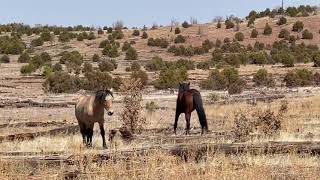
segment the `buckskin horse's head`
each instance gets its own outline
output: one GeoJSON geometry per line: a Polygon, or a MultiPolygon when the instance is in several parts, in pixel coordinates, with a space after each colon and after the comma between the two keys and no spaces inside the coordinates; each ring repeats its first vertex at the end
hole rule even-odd
{"type": "Polygon", "coordinates": [[[186,83],[179,83],[179,92],[184,92],[189,90],[190,88],[190,82],[186,83]]]}

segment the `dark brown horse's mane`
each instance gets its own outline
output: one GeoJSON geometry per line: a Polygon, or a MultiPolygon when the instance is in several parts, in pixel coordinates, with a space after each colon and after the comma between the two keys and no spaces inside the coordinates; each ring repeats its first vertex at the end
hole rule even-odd
{"type": "Polygon", "coordinates": [[[111,95],[113,98],[113,93],[109,90],[98,90],[95,94],[95,98],[96,96],[95,100],[97,100],[100,104],[104,102],[105,98],[109,95],[111,95]]]}

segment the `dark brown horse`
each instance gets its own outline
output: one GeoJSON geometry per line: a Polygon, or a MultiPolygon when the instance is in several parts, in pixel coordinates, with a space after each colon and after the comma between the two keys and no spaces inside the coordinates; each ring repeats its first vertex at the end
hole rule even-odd
{"type": "Polygon", "coordinates": [[[202,130],[201,134],[202,134],[208,131],[208,127],[207,123],[206,116],[203,106],[202,99],[199,91],[194,89],[190,89],[190,83],[181,83],[179,87],[179,91],[177,101],[176,108],[176,112],[174,126],[174,131],[176,135],[176,130],[179,117],[181,113],[185,113],[186,125],[186,134],[189,134],[190,128],[190,124],[191,114],[195,109],[197,112],[199,120],[202,130]]]}

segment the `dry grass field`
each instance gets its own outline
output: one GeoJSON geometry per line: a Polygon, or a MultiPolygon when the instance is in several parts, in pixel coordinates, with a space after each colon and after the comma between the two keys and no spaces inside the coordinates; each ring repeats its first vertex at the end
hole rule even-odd
{"type": "MultiPolygon", "coordinates": [[[[305,68],[318,73],[320,68],[313,67],[313,62],[298,63],[293,67],[283,67],[279,64],[267,65],[242,65],[238,68],[240,76],[247,81],[247,87],[241,94],[229,95],[227,91],[217,91],[201,89],[199,83],[210,75],[210,70],[197,69],[187,71],[192,88],[200,89],[208,121],[209,131],[206,135],[200,135],[201,130],[196,112],[191,116],[191,135],[184,135],[185,120],[182,114],[179,119],[178,134],[174,136],[173,127],[175,113],[177,90],[156,90],[151,83],[159,76],[159,72],[148,72],[148,84],[142,91],[141,114],[146,120],[140,133],[134,134],[130,142],[117,133],[113,140],[107,142],[108,149],[102,149],[102,142],[98,125],[94,127],[93,145],[90,149],[83,145],[74,113],[74,106],[78,96],[89,93],[83,90],[72,93],[53,93],[45,92],[42,85],[45,80],[40,69],[30,75],[21,75],[20,68],[27,63],[18,63],[18,55],[9,55],[11,63],[1,63],[0,68],[0,179],[201,179],[320,179],[320,88],[314,85],[291,88],[285,86],[282,80],[286,73],[292,70],[305,68]],[[245,135],[246,140],[240,142],[235,135],[240,131],[247,131],[259,118],[265,121],[277,119],[281,125],[277,132],[270,135],[262,133],[267,127],[255,127],[245,135]],[[276,85],[271,88],[252,86],[253,75],[262,67],[274,76],[276,85]],[[158,106],[153,111],[145,107],[148,102],[153,102],[158,106]],[[251,122],[245,126],[239,123],[239,116],[251,122]],[[285,111],[280,111],[285,105],[285,111]]],[[[272,18],[266,17],[255,20],[255,27],[261,34],[267,22],[274,29],[271,36],[260,35],[255,39],[250,38],[251,28],[247,27],[246,21],[239,26],[245,37],[243,45],[253,44],[257,41],[270,45],[277,40],[281,29],[292,29],[292,25],[298,20],[303,21],[305,28],[310,30],[314,36],[312,40],[299,39],[296,43],[302,43],[320,45],[320,14],[306,17],[288,17],[287,25],[277,26],[278,17],[272,18]]],[[[92,56],[97,53],[103,58],[99,43],[108,37],[107,33],[98,35],[95,31],[96,39],[80,41],[75,39],[65,43],[59,42],[57,35],[52,42],[45,42],[43,46],[35,47],[32,55],[48,52],[52,58],[53,63],[59,62],[59,54],[64,51],[78,50],[86,62],[90,62],[94,67],[98,66],[96,62],[92,62],[92,56]]],[[[216,29],[216,23],[195,24],[189,28],[181,28],[181,34],[188,37],[185,45],[200,46],[203,41],[208,39],[214,42],[218,39],[222,40],[226,37],[233,39],[235,30],[216,29]]],[[[124,37],[120,42],[135,40],[133,46],[138,52],[138,61],[142,67],[156,55],[167,61],[176,61],[182,58],[157,47],[147,46],[147,40],[132,36],[133,29],[123,29],[124,37]]],[[[123,92],[114,92],[114,116],[105,116],[105,126],[107,139],[111,130],[117,130],[122,126],[121,115],[123,108],[123,92]]],[[[120,56],[115,58],[119,67],[110,73],[112,77],[128,78],[131,73],[124,70],[131,65],[132,61],[125,60],[125,53],[120,51],[120,56]]],[[[169,39],[171,44],[175,36],[168,25],[154,30],[147,30],[149,37],[157,38],[161,37],[169,39]]],[[[212,49],[210,53],[183,58],[196,62],[206,61],[211,58],[212,49]]],[[[40,36],[34,34],[30,36],[23,35],[22,40],[29,47],[32,40],[40,36]]]]}

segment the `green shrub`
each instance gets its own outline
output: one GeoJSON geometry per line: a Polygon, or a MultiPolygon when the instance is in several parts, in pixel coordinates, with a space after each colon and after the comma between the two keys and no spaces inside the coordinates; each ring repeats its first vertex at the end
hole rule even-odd
{"type": "Polygon", "coordinates": [[[109,34],[113,32],[113,28],[111,27],[110,26],[107,30],[108,35],[109,34]]]}
{"type": "Polygon", "coordinates": [[[137,60],[138,59],[138,55],[136,50],[133,48],[131,47],[126,51],[125,60],[137,60]]]}
{"type": "Polygon", "coordinates": [[[83,74],[93,71],[93,67],[91,63],[86,62],[83,64],[82,73],[85,73],[83,74]]]}
{"type": "Polygon", "coordinates": [[[269,35],[272,34],[272,30],[271,26],[267,23],[265,26],[263,34],[265,35],[269,35]]]}
{"type": "Polygon", "coordinates": [[[22,74],[30,74],[36,70],[36,68],[31,64],[27,64],[29,65],[25,65],[21,67],[20,72],[22,74]]]}
{"type": "Polygon", "coordinates": [[[48,92],[59,93],[69,93],[76,92],[80,87],[80,83],[81,85],[80,79],[77,78],[72,76],[67,73],[62,71],[57,71],[59,72],[55,72],[49,75],[43,84],[44,90],[48,92]]]}
{"type": "Polygon", "coordinates": [[[306,29],[306,30],[303,31],[302,36],[303,39],[313,39],[313,35],[311,31],[310,33],[310,31],[306,29]]]}
{"type": "Polygon", "coordinates": [[[150,112],[154,112],[158,109],[159,109],[158,105],[153,101],[149,102],[147,102],[146,105],[146,110],[148,110],[150,112]]]}
{"type": "Polygon", "coordinates": [[[193,25],[191,25],[186,21],[185,20],[182,24],[183,29],[184,28],[188,28],[192,26],[193,25]]]}
{"type": "Polygon", "coordinates": [[[100,60],[100,56],[98,54],[94,54],[92,58],[92,61],[95,62],[99,62],[100,60]]]}
{"type": "Polygon", "coordinates": [[[207,39],[202,43],[202,48],[207,52],[214,47],[214,43],[207,39]]]}
{"type": "Polygon", "coordinates": [[[140,31],[136,29],[135,29],[132,34],[132,36],[140,36],[140,31]]]}
{"type": "Polygon", "coordinates": [[[250,17],[252,18],[249,18],[247,25],[247,27],[253,27],[254,25],[255,19],[257,18],[253,17],[250,17]]]}
{"type": "Polygon", "coordinates": [[[275,82],[272,76],[272,74],[267,72],[267,70],[263,69],[259,69],[261,70],[258,70],[256,74],[253,75],[253,82],[254,82],[256,86],[260,86],[273,87],[275,86],[275,82]]]}
{"type": "Polygon", "coordinates": [[[59,37],[58,38],[60,42],[69,42],[71,40],[71,36],[70,33],[63,31],[65,32],[60,33],[59,37]]]}
{"type": "Polygon", "coordinates": [[[35,38],[37,39],[33,39],[31,42],[31,46],[35,47],[38,46],[42,46],[44,43],[42,39],[43,38],[35,38]]]}
{"type": "Polygon", "coordinates": [[[231,42],[229,38],[227,37],[225,37],[223,41],[225,44],[230,43],[231,42]]]}
{"type": "Polygon", "coordinates": [[[303,22],[299,21],[298,21],[294,23],[292,31],[297,32],[301,32],[303,30],[304,26],[303,22]]]}
{"type": "Polygon", "coordinates": [[[285,75],[284,82],[285,82],[287,87],[308,86],[312,85],[313,81],[313,73],[310,71],[306,69],[297,69],[289,72],[285,75]]]}
{"type": "Polygon", "coordinates": [[[122,39],[124,36],[123,32],[120,30],[116,30],[112,32],[112,37],[115,39],[122,39]]]}
{"type": "Polygon", "coordinates": [[[148,34],[144,31],[142,34],[141,38],[143,39],[147,39],[148,38],[148,34]]]}
{"type": "Polygon", "coordinates": [[[266,64],[267,62],[267,58],[265,53],[261,52],[255,52],[257,53],[252,53],[249,55],[249,59],[250,59],[252,64],[261,64],[259,65],[263,64],[266,64]]]}
{"type": "Polygon", "coordinates": [[[320,67],[320,51],[319,51],[315,53],[312,58],[314,63],[314,67],[320,67]]]}
{"type": "Polygon", "coordinates": [[[234,24],[230,19],[228,19],[225,21],[226,29],[229,29],[234,28],[235,25],[234,24]]]}
{"type": "Polygon", "coordinates": [[[290,37],[290,32],[288,30],[284,29],[282,29],[279,34],[278,37],[281,38],[289,39],[290,37]]]}
{"type": "Polygon", "coordinates": [[[6,55],[1,56],[0,61],[0,63],[10,63],[10,60],[9,56],[5,54],[6,55]]]}
{"type": "Polygon", "coordinates": [[[133,71],[139,71],[141,68],[140,64],[137,62],[133,62],[131,65],[130,70],[133,71]]]}
{"type": "Polygon", "coordinates": [[[125,41],[122,46],[122,51],[127,51],[130,47],[131,49],[131,44],[126,41],[125,41]]]}
{"type": "Polygon", "coordinates": [[[41,36],[40,36],[42,40],[46,42],[47,41],[51,41],[53,39],[49,30],[47,29],[45,29],[41,34],[41,36]]]}
{"type": "Polygon", "coordinates": [[[174,63],[174,66],[179,69],[180,68],[186,68],[188,70],[194,70],[195,68],[194,62],[190,60],[180,59],[178,61],[174,63]]]}
{"type": "Polygon", "coordinates": [[[101,72],[109,72],[114,70],[115,69],[114,64],[107,60],[103,60],[99,62],[98,66],[101,72]]]}
{"type": "Polygon", "coordinates": [[[118,47],[115,45],[108,45],[103,49],[102,54],[112,58],[118,57],[119,55],[118,51],[118,47]]]}
{"type": "Polygon", "coordinates": [[[41,58],[44,63],[49,62],[51,62],[52,59],[49,53],[45,52],[42,52],[40,55],[41,58]]]}
{"type": "Polygon", "coordinates": [[[120,90],[121,84],[122,86],[123,81],[121,77],[115,77],[112,82],[112,87],[116,90],[120,90]]]}
{"type": "Polygon", "coordinates": [[[176,44],[179,43],[185,43],[186,39],[184,36],[180,35],[178,35],[174,40],[174,41],[176,44]]]}
{"type": "Polygon", "coordinates": [[[166,39],[162,38],[158,38],[154,39],[153,38],[149,38],[147,44],[149,46],[154,46],[163,48],[167,48],[169,44],[169,43],[166,39]]]}
{"type": "Polygon", "coordinates": [[[81,33],[77,35],[77,41],[83,41],[85,39],[82,33],[81,33]]]}
{"type": "Polygon", "coordinates": [[[176,27],[175,30],[175,34],[180,34],[181,32],[181,31],[179,27],[176,27]]]}
{"type": "Polygon", "coordinates": [[[287,19],[283,16],[281,18],[280,16],[279,22],[278,20],[277,25],[280,25],[278,26],[283,25],[287,23],[287,19]]]}
{"type": "Polygon", "coordinates": [[[90,32],[88,36],[88,40],[92,40],[96,39],[95,34],[94,36],[94,32],[90,32]]]}
{"type": "Polygon", "coordinates": [[[258,31],[255,29],[253,29],[251,33],[251,36],[249,37],[253,38],[257,38],[258,34],[258,31]]]}
{"type": "Polygon", "coordinates": [[[283,51],[279,53],[279,57],[280,61],[284,66],[285,67],[293,67],[295,62],[295,57],[291,54],[288,52],[283,51]]]}
{"type": "Polygon", "coordinates": [[[209,76],[206,80],[202,81],[200,85],[201,85],[202,88],[216,90],[227,90],[231,94],[241,93],[245,84],[246,84],[244,80],[240,79],[239,74],[237,70],[231,67],[228,67],[224,69],[220,73],[219,70],[212,70],[209,76]]]}
{"type": "Polygon", "coordinates": [[[148,76],[146,72],[141,70],[137,70],[139,71],[132,71],[131,76],[132,79],[140,79],[140,83],[141,82],[143,86],[147,84],[148,78],[148,76]]]}
{"type": "Polygon", "coordinates": [[[100,48],[104,48],[108,45],[110,45],[110,41],[108,40],[104,40],[100,42],[99,47],[100,48]]]}
{"type": "Polygon", "coordinates": [[[171,66],[167,68],[163,68],[160,72],[159,78],[154,82],[154,86],[159,89],[176,88],[178,87],[179,83],[184,81],[188,79],[188,74],[186,68],[176,68],[173,66],[171,66]]]}
{"type": "Polygon", "coordinates": [[[30,57],[28,53],[25,52],[23,53],[19,56],[18,61],[20,63],[28,63],[30,59],[30,57]]]}
{"type": "Polygon", "coordinates": [[[211,65],[209,61],[202,61],[204,62],[199,62],[196,67],[198,68],[196,69],[209,70],[211,65]]]}
{"type": "Polygon", "coordinates": [[[59,63],[55,63],[53,66],[53,71],[55,72],[64,70],[62,68],[62,65],[59,63]]]}
{"type": "Polygon", "coordinates": [[[165,67],[166,65],[166,63],[158,56],[156,56],[152,58],[151,61],[147,62],[146,66],[145,64],[145,69],[148,71],[158,71],[165,67]]]}
{"type": "Polygon", "coordinates": [[[82,62],[83,64],[83,58],[81,54],[77,51],[73,51],[71,52],[67,52],[63,53],[62,57],[60,59],[60,63],[62,64],[66,64],[66,66],[69,72],[71,72],[73,71],[78,74],[79,73],[80,73],[82,62]]]}
{"type": "Polygon", "coordinates": [[[241,32],[237,32],[235,35],[235,39],[238,41],[243,41],[244,39],[244,34],[241,32]]]}
{"type": "Polygon", "coordinates": [[[220,39],[217,39],[215,43],[215,47],[220,48],[222,44],[222,43],[220,39]]]}
{"type": "Polygon", "coordinates": [[[85,78],[83,84],[83,88],[87,90],[95,91],[100,90],[104,90],[112,88],[113,84],[113,80],[111,76],[110,76],[108,72],[94,71],[90,71],[85,74],[85,78]]]}
{"type": "Polygon", "coordinates": [[[36,55],[32,57],[29,63],[30,64],[36,69],[40,68],[44,63],[44,62],[41,57],[40,55],[36,55]]]}
{"type": "Polygon", "coordinates": [[[45,65],[44,65],[42,69],[43,69],[42,72],[42,76],[44,76],[46,78],[50,76],[53,72],[53,68],[52,68],[51,64],[47,64],[45,65]]]}

